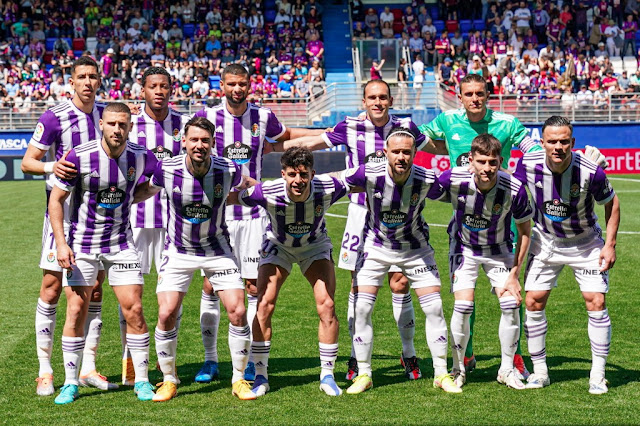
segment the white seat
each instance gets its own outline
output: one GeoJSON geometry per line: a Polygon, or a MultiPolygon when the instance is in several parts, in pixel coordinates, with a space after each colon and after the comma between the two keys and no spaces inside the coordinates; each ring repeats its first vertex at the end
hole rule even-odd
{"type": "Polygon", "coordinates": [[[637,59],[634,57],[626,56],[623,61],[624,63],[624,68],[627,72],[628,74],[635,73],[637,68],[638,68],[637,63],[637,59]]]}
{"type": "Polygon", "coordinates": [[[624,68],[623,64],[623,60],[619,57],[614,57],[610,59],[614,72],[614,74],[619,75],[621,74],[624,68]]]}

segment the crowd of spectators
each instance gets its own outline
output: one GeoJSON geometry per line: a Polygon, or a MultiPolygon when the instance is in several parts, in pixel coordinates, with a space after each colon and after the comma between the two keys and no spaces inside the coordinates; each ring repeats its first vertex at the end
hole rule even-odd
{"type": "Polygon", "coordinates": [[[72,94],[69,82],[71,64],[78,55],[90,55],[99,63],[103,86],[99,93],[99,99],[110,100],[140,99],[141,75],[149,65],[164,66],[172,76],[175,96],[179,102],[188,102],[192,98],[213,102],[220,98],[219,74],[226,65],[236,63],[246,66],[251,76],[251,99],[256,102],[269,97],[301,98],[320,91],[324,83],[324,45],[322,41],[322,5],[315,0],[158,0],[127,1],[122,0],[21,0],[0,1],[2,18],[0,41],[0,99],[5,106],[10,105],[20,112],[28,111],[34,105],[48,105],[72,94]]]}
{"type": "Polygon", "coordinates": [[[402,74],[420,78],[432,66],[437,79],[454,88],[467,73],[476,73],[484,76],[492,93],[519,95],[519,100],[529,99],[574,100],[580,104],[603,108],[610,93],[640,93],[640,86],[638,82],[636,37],[640,7],[638,0],[584,0],[572,2],[565,0],[537,0],[532,2],[505,0],[439,0],[438,8],[416,1],[400,10],[387,7],[378,10],[365,6],[358,0],[351,0],[351,7],[354,24],[353,36],[357,39],[397,39],[410,51],[411,61],[403,66],[402,74]],[[634,57],[633,67],[624,73],[615,73],[610,59],[624,56],[634,57]],[[471,24],[463,28],[463,21],[471,24]]]}

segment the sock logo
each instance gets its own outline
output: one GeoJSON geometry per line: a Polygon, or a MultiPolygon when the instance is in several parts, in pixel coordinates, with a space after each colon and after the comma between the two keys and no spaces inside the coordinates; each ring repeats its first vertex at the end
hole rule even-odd
{"type": "Polygon", "coordinates": [[[95,331],[100,331],[102,327],[102,323],[97,324],[96,326],[92,327],[92,330],[95,331]]]}
{"type": "Polygon", "coordinates": [[[70,361],[66,364],[65,365],[66,368],[73,369],[77,369],[76,363],[75,365],[74,363],[70,361]]]}
{"type": "Polygon", "coordinates": [[[139,364],[138,363],[138,367],[148,367],[149,363],[147,359],[144,360],[144,361],[139,364]]]}
{"type": "Polygon", "coordinates": [[[462,350],[462,346],[459,344],[455,344],[454,346],[454,350],[462,350]]]}
{"type": "Polygon", "coordinates": [[[244,349],[240,351],[237,351],[236,354],[238,355],[248,355],[248,350],[244,349]]]}
{"type": "Polygon", "coordinates": [[[51,332],[49,328],[44,328],[38,332],[38,335],[51,335],[51,332]]]}
{"type": "Polygon", "coordinates": [[[446,345],[447,341],[447,338],[444,336],[440,336],[439,338],[434,341],[434,343],[445,343],[446,345]]]}
{"type": "Polygon", "coordinates": [[[262,361],[258,361],[255,365],[255,366],[260,367],[266,366],[265,365],[262,361]]]}
{"type": "Polygon", "coordinates": [[[157,354],[158,356],[159,357],[166,358],[170,356],[169,354],[164,351],[162,351],[157,354]]]}
{"type": "Polygon", "coordinates": [[[415,323],[413,319],[411,321],[403,326],[404,329],[413,328],[415,328],[415,323]]]}
{"type": "Polygon", "coordinates": [[[355,338],[354,338],[353,342],[356,344],[357,344],[361,345],[365,343],[361,337],[359,336],[355,338]]]}
{"type": "Polygon", "coordinates": [[[322,364],[322,368],[334,368],[334,363],[329,361],[330,362],[326,362],[322,364]]]}
{"type": "Polygon", "coordinates": [[[213,332],[212,334],[211,330],[207,329],[202,332],[202,335],[210,337],[213,336],[213,332]]]}

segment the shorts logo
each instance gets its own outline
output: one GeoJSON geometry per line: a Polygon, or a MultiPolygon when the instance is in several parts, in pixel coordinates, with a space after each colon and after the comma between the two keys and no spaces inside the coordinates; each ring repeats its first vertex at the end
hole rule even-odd
{"type": "Polygon", "coordinates": [[[381,222],[388,228],[394,228],[399,226],[405,223],[407,219],[407,214],[396,209],[388,211],[383,211],[381,215],[381,222]]]}
{"type": "Polygon", "coordinates": [[[173,157],[173,156],[172,152],[161,145],[159,145],[151,150],[159,161],[161,161],[166,158],[169,158],[173,157]]]}
{"type": "Polygon", "coordinates": [[[490,225],[490,221],[486,219],[479,215],[464,214],[462,223],[465,228],[473,232],[477,232],[482,231],[488,229],[490,225]]]}
{"type": "Polygon", "coordinates": [[[580,193],[580,188],[578,184],[576,183],[574,183],[570,188],[570,196],[573,197],[578,197],[580,193]]]}
{"type": "Polygon", "coordinates": [[[380,163],[385,162],[386,158],[383,151],[381,150],[376,150],[375,152],[365,157],[365,163],[370,163],[368,162],[376,163],[380,163]]]}
{"type": "Polygon", "coordinates": [[[158,285],[162,284],[163,280],[163,279],[162,275],[158,275],[157,280],[157,285],[158,285]]]}
{"type": "Polygon", "coordinates": [[[135,178],[136,169],[134,167],[130,167],[127,172],[127,180],[129,181],[133,181],[135,178]]]}
{"type": "Polygon", "coordinates": [[[315,211],[314,213],[316,217],[319,217],[323,215],[324,209],[322,205],[318,205],[317,207],[316,205],[315,211]]]}
{"type": "Polygon", "coordinates": [[[419,202],[419,196],[417,193],[413,193],[410,199],[410,205],[412,206],[416,206],[419,202]]]}
{"type": "Polygon", "coordinates": [[[243,164],[248,163],[252,156],[252,149],[248,146],[239,141],[237,141],[232,144],[224,148],[223,152],[223,156],[233,161],[238,164],[243,164]]]}
{"type": "Polygon", "coordinates": [[[554,222],[561,222],[567,219],[571,214],[572,210],[571,206],[565,203],[558,199],[553,199],[555,200],[545,202],[543,205],[543,211],[545,217],[554,222]]]}
{"type": "Polygon", "coordinates": [[[222,198],[223,194],[223,188],[221,184],[217,184],[214,188],[213,194],[214,198],[222,198]]]}
{"type": "Polygon", "coordinates": [[[36,141],[40,141],[43,135],[45,128],[43,124],[44,123],[39,122],[36,127],[33,134],[33,139],[36,141]]]}
{"type": "Polygon", "coordinates": [[[494,205],[492,209],[493,214],[498,215],[502,213],[503,209],[502,205],[500,204],[494,204],[494,205]]]}
{"type": "Polygon", "coordinates": [[[182,209],[182,216],[188,221],[194,224],[200,224],[207,221],[211,219],[212,215],[212,210],[209,206],[205,205],[200,202],[196,202],[191,204],[183,206],[182,209]]]}
{"type": "Polygon", "coordinates": [[[56,259],[55,253],[51,252],[47,255],[47,261],[51,263],[53,263],[56,259]]]}
{"type": "Polygon", "coordinates": [[[251,136],[253,137],[257,137],[260,135],[258,123],[254,123],[251,128],[251,136]]]}
{"type": "Polygon", "coordinates": [[[462,154],[457,158],[456,162],[457,166],[469,166],[469,152],[467,152],[462,154]]]}
{"type": "MultiPolygon", "coordinates": [[[[107,209],[114,209],[122,205],[124,201],[126,195],[125,191],[121,190],[115,186],[110,186],[108,189],[102,190],[97,193],[97,202],[99,207],[107,209]]],[[[133,178],[135,178],[135,169],[133,178]]]]}
{"type": "Polygon", "coordinates": [[[173,130],[173,137],[174,141],[179,141],[181,139],[180,134],[180,130],[176,128],[176,129],[173,130]]]}

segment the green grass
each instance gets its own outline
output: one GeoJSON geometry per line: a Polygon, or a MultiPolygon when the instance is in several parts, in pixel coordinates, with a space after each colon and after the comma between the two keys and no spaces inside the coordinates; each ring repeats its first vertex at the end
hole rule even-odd
{"type": "MultiPolygon", "coordinates": [[[[2,339],[0,344],[1,422],[22,424],[33,423],[115,424],[128,423],[195,424],[210,421],[227,424],[316,424],[337,423],[414,424],[421,423],[452,424],[559,424],[640,424],[640,388],[638,369],[637,272],[640,267],[640,234],[640,219],[633,206],[640,202],[640,181],[612,180],[622,203],[622,230],[633,233],[618,235],[618,261],[612,273],[608,305],[613,324],[613,340],[606,374],[611,384],[609,394],[597,397],[587,393],[591,354],[587,334],[587,316],[577,285],[566,269],[548,304],[549,331],[547,349],[552,385],[540,391],[513,391],[495,382],[500,352],[497,334],[499,307],[484,276],[479,280],[474,347],[479,361],[461,395],[449,395],[431,387],[431,361],[424,337],[424,316],[414,296],[417,320],[416,347],[425,379],[410,382],[403,378],[398,359],[401,347],[392,314],[388,287],[382,289],[374,314],[374,389],[359,396],[326,397],[318,388],[317,318],[310,288],[296,267],[280,294],[274,320],[270,370],[271,392],[259,400],[242,402],[231,396],[226,318],[222,318],[219,341],[221,379],[210,384],[194,384],[192,379],[204,358],[199,329],[200,278],[195,279],[186,298],[178,351],[178,368],[182,382],[177,399],[162,404],[137,402],[130,387],[107,393],[91,389],[81,389],[81,399],[69,406],[55,407],[52,397],[37,397],[34,392],[37,369],[33,317],[42,274],[38,268],[44,195],[42,182],[0,182],[3,202],[0,206],[0,327],[2,339]]],[[[116,381],[120,374],[120,345],[117,310],[113,292],[105,285],[103,312],[104,327],[98,357],[99,370],[116,381]]],[[[350,346],[346,323],[346,309],[350,280],[347,272],[337,269],[338,288],[335,301],[341,323],[340,354],[336,374],[339,385],[346,389],[344,374],[350,346]]],[[[448,292],[447,263],[447,238],[443,226],[432,226],[432,241],[443,277],[443,296],[445,315],[450,320],[453,298],[448,292]]],[[[64,296],[60,303],[53,359],[56,389],[64,380],[60,342],[65,309],[64,296]]],[[[153,330],[158,311],[154,293],[156,276],[148,276],[144,297],[145,315],[153,330]]],[[[446,225],[451,209],[445,204],[429,203],[425,213],[429,223],[446,225]]],[[[345,222],[341,217],[328,217],[328,228],[337,250],[345,222]]],[[[346,203],[332,207],[332,214],[346,215],[346,203]]],[[[161,381],[159,372],[151,371],[151,380],[161,381]]],[[[152,345],[152,366],[156,358],[152,345]]]]}

